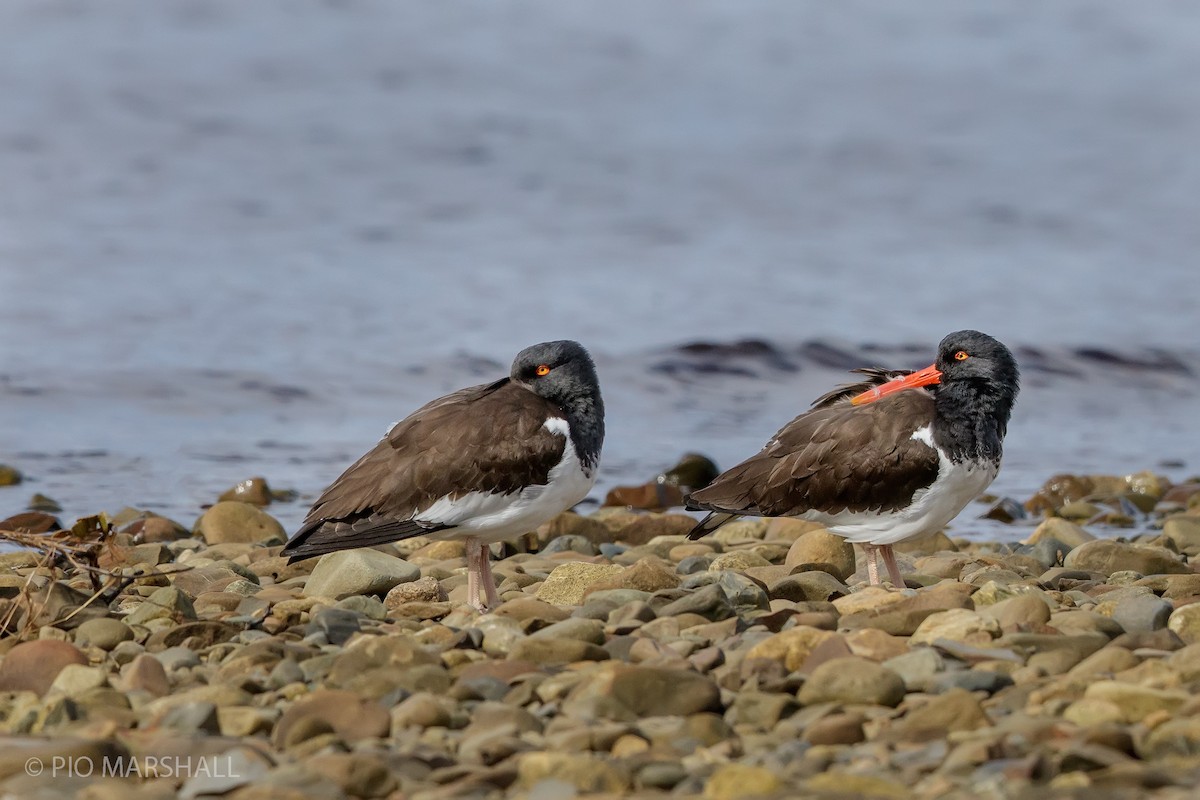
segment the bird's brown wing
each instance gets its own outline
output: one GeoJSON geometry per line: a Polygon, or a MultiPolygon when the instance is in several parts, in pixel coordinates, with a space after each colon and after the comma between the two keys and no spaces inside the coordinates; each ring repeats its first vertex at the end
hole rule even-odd
{"type": "Polygon", "coordinates": [[[688,508],[712,511],[689,535],[697,539],[737,515],[788,516],[810,511],[834,514],[844,511],[895,511],[910,504],[916,490],[931,484],[937,477],[940,463],[935,449],[911,435],[933,418],[933,399],[927,392],[907,391],[859,407],[835,403],[799,416],[782,428],[759,453],[726,471],[711,484],[688,497],[688,508]]]}
{"type": "Polygon", "coordinates": [[[442,498],[457,499],[472,492],[505,495],[518,492],[526,486],[547,484],[549,472],[561,461],[567,439],[544,428],[547,417],[562,414],[549,402],[507,379],[487,385],[472,387],[432,401],[392,427],[379,443],[351,466],[324,491],[282,553],[294,561],[342,549],[376,545],[446,529],[451,526],[421,521],[421,512],[442,498]]]}

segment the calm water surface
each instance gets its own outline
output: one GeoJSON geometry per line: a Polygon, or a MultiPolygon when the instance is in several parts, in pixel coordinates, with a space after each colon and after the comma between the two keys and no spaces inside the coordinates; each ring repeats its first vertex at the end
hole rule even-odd
{"type": "MultiPolygon", "coordinates": [[[[62,502],[65,517],[128,505],[153,507],[188,524],[219,491],[254,473],[302,493],[301,501],[271,508],[291,528],[317,492],[396,420],[432,396],[505,373],[513,353],[530,342],[571,336],[596,353],[610,413],[600,488],[646,479],[692,448],[729,467],[856,364],[925,365],[946,331],[978,327],[1019,349],[1026,376],[996,490],[1023,498],[1055,471],[1122,472],[1152,468],[1178,479],[1199,471],[1195,254],[1199,250],[1200,10],[1190,4],[870,3],[615,2],[597,6],[544,2],[474,5],[365,2],[13,2],[0,5],[0,302],[0,459],[26,472],[27,483],[0,491],[0,515],[20,511],[35,490],[62,502]],[[691,341],[731,344],[746,338],[771,342],[773,353],[695,361],[676,348],[691,341]]],[[[955,532],[989,532],[965,514],[955,532]]]]}

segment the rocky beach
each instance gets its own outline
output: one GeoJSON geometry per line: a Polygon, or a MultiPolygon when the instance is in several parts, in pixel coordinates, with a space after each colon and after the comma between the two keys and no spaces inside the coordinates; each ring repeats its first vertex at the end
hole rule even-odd
{"type": "Polygon", "coordinates": [[[0,796],[28,798],[407,798],[701,797],[706,798],[1189,798],[1200,775],[1200,480],[1175,483],[1145,471],[1125,476],[1056,475],[1024,502],[994,497],[963,512],[1002,519],[1023,513],[1022,543],[967,541],[948,531],[898,548],[908,587],[899,592],[866,585],[861,553],[814,524],[788,519],[738,521],[697,542],[683,538],[695,520],[674,508],[655,513],[618,506],[566,514],[493,554],[503,604],[483,615],[465,606],[465,563],[459,542],[417,539],[288,565],[278,554],[286,532],[270,513],[272,494],[263,480],[239,484],[190,526],[136,509],[80,520],[64,532],[50,515],[31,512],[0,523],[24,549],[0,555],[0,796]]]}

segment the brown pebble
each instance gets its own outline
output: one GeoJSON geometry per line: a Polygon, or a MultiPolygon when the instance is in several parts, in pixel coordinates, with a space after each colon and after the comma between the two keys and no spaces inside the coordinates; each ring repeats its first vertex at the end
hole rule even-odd
{"type": "Polygon", "coordinates": [[[87,665],[88,659],[77,647],[68,642],[48,639],[20,643],[11,649],[0,664],[0,691],[32,691],[41,696],[48,690],[61,670],[69,664],[87,665]]]}

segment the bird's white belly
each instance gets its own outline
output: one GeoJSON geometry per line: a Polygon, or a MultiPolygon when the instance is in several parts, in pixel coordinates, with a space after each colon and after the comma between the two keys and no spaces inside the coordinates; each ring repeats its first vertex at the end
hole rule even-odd
{"type": "MultiPolygon", "coordinates": [[[[824,524],[834,533],[854,542],[882,545],[930,534],[944,527],[992,483],[998,471],[998,464],[990,461],[968,461],[954,463],[938,448],[939,464],[938,476],[931,485],[915,492],[910,505],[897,511],[842,512],[834,514],[811,511],[797,516],[824,524]]],[[[912,436],[933,446],[927,429],[922,429],[912,436]]]]}
{"type": "Polygon", "coordinates": [[[486,542],[494,542],[517,537],[533,530],[584,499],[595,483],[595,470],[584,471],[571,440],[567,435],[562,460],[549,472],[547,484],[529,486],[518,492],[506,494],[471,492],[457,498],[443,497],[416,516],[421,523],[450,526],[454,529],[429,534],[433,538],[453,538],[476,537],[486,542]]]}

